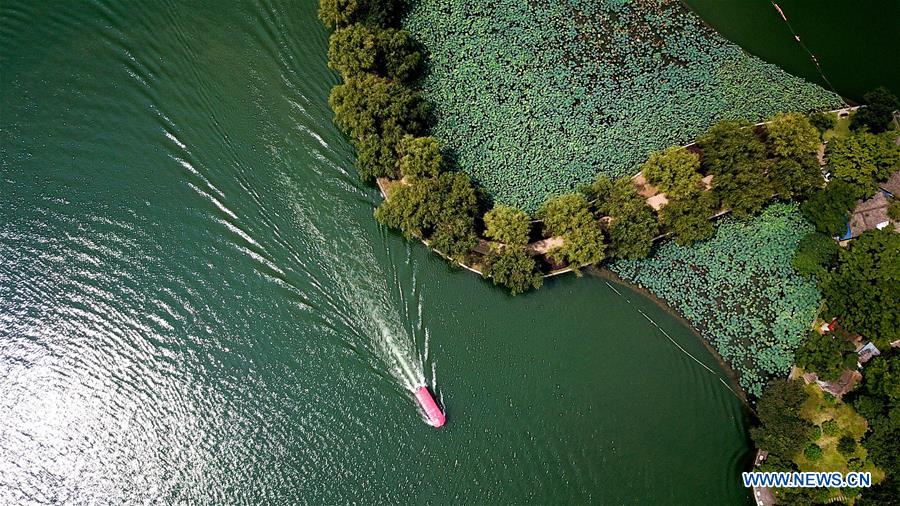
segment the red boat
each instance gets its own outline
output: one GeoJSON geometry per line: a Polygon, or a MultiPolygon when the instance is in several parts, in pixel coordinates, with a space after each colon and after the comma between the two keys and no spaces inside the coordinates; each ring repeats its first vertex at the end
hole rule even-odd
{"type": "Polygon", "coordinates": [[[427,418],[427,422],[432,426],[436,428],[443,426],[446,420],[445,415],[438,406],[430,392],[427,386],[424,385],[417,388],[415,392],[415,396],[419,404],[425,412],[427,418]]]}

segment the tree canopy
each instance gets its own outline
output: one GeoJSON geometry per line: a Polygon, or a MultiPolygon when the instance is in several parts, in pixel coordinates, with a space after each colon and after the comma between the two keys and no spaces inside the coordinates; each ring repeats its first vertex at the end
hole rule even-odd
{"type": "Polygon", "coordinates": [[[535,260],[527,255],[521,247],[515,247],[507,246],[499,251],[493,252],[487,257],[484,275],[490,277],[496,285],[501,285],[509,288],[512,295],[520,294],[532,288],[537,289],[542,285],[542,276],[537,270],[535,260]]]}
{"type": "Polygon", "coordinates": [[[774,193],[774,189],[766,176],[765,146],[757,137],[752,126],[748,122],[734,121],[722,121],[712,126],[698,141],[703,151],[702,165],[705,170],[715,175],[713,182],[713,191],[722,206],[730,208],[735,216],[743,218],[759,211],[774,193]]]}
{"type": "Polygon", "coordinates": [[[854,207],[856,200],[856,191],[854,187],[839,180],[832,180],[826,188],[815,191],[806,202],[801,205],[801,210],[805,218],[816,227],[818,231],[829,236],[840,236],[845,232],[850,210],[854,207]]]}
{"type": "Polygon", "coordinates": [[[396,176],[396,146],[406,134],[416,135],[424,130],[427,108],[419,93],[389,80],[370,74],[363,74],[348,79],[342,84],[334,87],[328,100],[335,114],[334,123],[350,136],[359,153],[357,167],[363,180],[381,176],[396,176]]]}
{"type": "Polygon", "coordinates": [[[815,331],[811,331],[801,347],[796,350],[796,360],[798,365],[808,371],[815,372],[820,379],[827,381],[834,381],[840,378],[844,371],[848,369],[855,369],[858,358],[853,344],[846,339],[833,333],[821,334],[815,331]]]}
{"type": "Polygon", "coordinates": [[[599,223],[591,213],[586,198],[580,194],[565,194],[549,200],[543,205],[539,213],[544,220],[545,234],[549,236],[561,236],[564,241],[564,245],[549,254],[557,260],[577,265],[597,263],[603,259],[606,246],[603,241],[603,235],[599,223]]]}
{"type": "Polygon", "coordinates": [[[500,242],[510,246],[524,246],[528,241],[531,228],[531,219],[524,211],[510,206],[502,205],[497,205],[484,215],[484,220],[486,228],[485,235],[489,238],[500,242]]]}
{"type": "Polygon", "coordinates": [[[830,237],[818,232],[814,232],[803,237],[799,242],[792,260],[793,267],[801,274],[820,278],[836,264],[840,248],[836,242],[830,237]]]}
{"type": "Polygon", "coordinates": [[[440,174],[443,160],[439,148],[438,141],[432,137],[414,137],[406,134],[397,145],[398,163],[401,177],[434,177],[440,174]]]}
{"type": "Polygon", "coordinates": [[[840,179],[856,188],[856,198],[862,198],[870,196],[877,191],[877,182],[888,178],[892,173],[900,168],[900,148],[894,141],[894,136],[889,133],[877,135],[864,131],[860,131],[845,138],[832,140],[828,145],[828,165],[835,178],[840,179]]]}
{"type": "Polygon", "coordinates": [[[823,186],[824,180],[818,160],[812,156],[797,159],[791,158],[784,158],[776,160],[771,164],[770,177],[773,189],[784,198],[805,198],[823,186]]]}
{"type": "Polygon", "coordinates": [[[385,27],[394,25],[399,19],[402,14],[403,0],[320,0],[318,14],[320,19],[327,28],[340,28],[353,23],[360,23],[371,26],[385,27]]]}
{"type": "Polygon", "coordinates": [[[678,146],[672,146],[661,152],[653,153],[641,167],[642,173],[649,182],[671,197],[679,197],[690,194],[701,188],[700,159],[698,155],[678,146]]]}
{"type": "Polygon", "coordinates": [[[851,242],[847,250],[841,252],[839,264],[823,283],[822,290],[829,313],[837,317],[843,326],[871,340],[885,342],[900,339],[900,235],[889,229],[867,231],[851,242]]]}
{"type": "Polygon", "coordinates": [[[835,114],[823,112],[816,112],[809,116],[810,123],[817,129],[820,134],[824,134],[828,130],[835,128],[837,121],[835,114]]]}
{"type": "Polygon", "coordinates": [[[407,238],[431,239],[433,247],[453,257],[463,256],[472,250],[477,243],[474,227],[474,214],[477,204],[477,198],[468,176],[457,172],[445,172],[434,178],[414,178],[407,184],[400,184],[375,211],[375,216],[378,221],[388,226],[401,229],[407,238]]]}
{"type": "Polygon", "coordinates": [[[373,73],[393,80],[406,81],[413,77],[421,63],[421,56],[414,41],[407,31],[390,28],[371,27],[359,24],[352,24],[334,31],[329,40],[328,59],[329,67],[340,72],[345,79],[365,73],[373,73]]]}
{"type": "Polygon", "coordinates": [[[751,429],[751,437],[759,448],[786,458],[791,458],[805,447],[813,426],[801,416],[801,409],[808,396],[801,381],[796,381],[776,379],[769,382],[760,399],[757,406],[757,413],[761,425],[751,429]]]}
{"type": "Polygon", "coordinates": [[[799,113],[781,113],[770,118],[766,128],[768,148],[774,156],[796,160],[813,157],[820,145],[820,138],[818,130],[812,124],[807,117],[799,113]]]}
{"type": "Polygon", "coordinates": [[[607,228],[611,249],[608,256],[634,259],[647,257],[659,230],[658,221],[644,198],[638,194],[631,178],[623,177],[613,182],[601,175],[592,185],[583,190],[595,199],[593,206],[599,216],[606,216],[610,218],[607,228]]]}
{"type": "Polygon", "coordinates": [[[674,234],[676,242],[681,245],[688,245],[698,241],[706,239],[712,236],[714,232],[714,228],[710,219],[715,209],[713,196],[708,192],[699,192],[677,199],[670,200],[659,212],[659,221],[666,231],[674,234]]]}
{"type": "Polygon", "coordinates": [[[894,110],[900,109],[897,97],[884,87],[879,87],[867,93],[863,96],[863,102],[866,106],[857,110],[851,120],[851,129],[856,130],[864,128],[873,133],[881,133],[888,129],[893,118],[892,114],[894,110]]]}

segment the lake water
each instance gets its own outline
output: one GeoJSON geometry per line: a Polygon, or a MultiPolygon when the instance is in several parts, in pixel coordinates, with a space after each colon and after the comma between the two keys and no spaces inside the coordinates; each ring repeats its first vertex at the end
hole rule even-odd
{"type": "Polygon", "coordinates": [[[897,26],[900,19],[900,0],[878,0],[849,2],[824,2],[820,0],[777,0],[794,31],[782,19],[769,0],[684,0],[689,6],[716,30],[751,53],[790,72],[833,90],[847,98],[859,102],[865,93],[879,86],[884,86],[900,97],[900,37],[897,26]],[[821,74],[807,52],[794,38],[794,32],[819,62],[821,74]]]}
{"type": "Polygon", "coordinates": [[[514,298],[377,225],[370,214],[380,198],[354,174],[352,150],[332,124],[326,98],[337,77],[325,67],[326,33],[315,18],[315,3],[280,0],[234,1],[35,2],[6,0],[0,7],[0,478],[0,503],[346,503],[468,503],[741,504],[750,500],[738,477],[750,457],[743,406],[722,380],[726,375],[686,326],[631,290],[593,278],[561,277],[534,294],[514,298]],[[424,423],[409,390],[423,380],[432,385],[448,414],[448,425],[437,431],[424,423]],[[672,344],[653,322],[713,371],[708,371],[672,344]]]}

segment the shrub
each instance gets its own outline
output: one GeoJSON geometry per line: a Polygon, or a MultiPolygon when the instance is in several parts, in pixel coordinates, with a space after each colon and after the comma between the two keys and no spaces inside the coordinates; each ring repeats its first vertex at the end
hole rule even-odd
{"type": "Polygon", "coordinates": [[[890,205],[888,210],[888,214],[889,218],[895,221],[900,221],[900,200],[894,200],[890,205]]]}
{"type": "Polygon", "coordinates": [[[813,442],[815,442],[821,437],[822,433],[821,427],[817,426],[813,426],[811,430],[810,429],[809,440],[813,442]]]}
{"type": "Polygon", "coordinates": [[[823,453],[822,448],[815,443],[809,442],[806,446],[804,450],[804,454],[806,458],[812,461],[818,460],[822,458],[823,453]]]}
{"type": "Polygon", "coordinates": [[[822,423],[822,428],[824,433],[829,436],[836,436],[840,430],[838,424],[836,420],[830,419],[832,420],[827,420],[822,423]]]}
{"type": "Polygon", "coordinates": [[[850,435],[844,435],[840,437],[837,445],[837,449],[840,454],[847,456],[852,455],[856,450],[857,445],[856,441],[854,437],[850,435]]]}

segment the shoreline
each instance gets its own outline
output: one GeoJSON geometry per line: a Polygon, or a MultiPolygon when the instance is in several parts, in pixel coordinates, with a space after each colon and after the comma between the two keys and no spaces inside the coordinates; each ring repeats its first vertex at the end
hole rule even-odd
{"type": "Polygon", "coordinates": [[[701,343],[723,370],[728,379],[729,385],[738,395],[744,406],[749,412],[755,415],[755,412],[750,404],[748,395],[738,381],[739,376],[736,372],[706,338],[695,328],[693,324],[661,298],[644,288],[624,280],[614,272],[605,267],[590,266],[585,271],[600,279],[611,282],[624,287],[637,294],[649,300],[665,312],[673,317],[688,328],[691,332],[701,343]]]}

